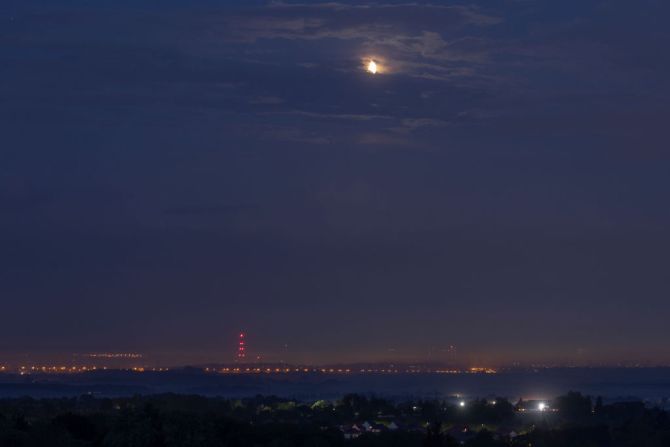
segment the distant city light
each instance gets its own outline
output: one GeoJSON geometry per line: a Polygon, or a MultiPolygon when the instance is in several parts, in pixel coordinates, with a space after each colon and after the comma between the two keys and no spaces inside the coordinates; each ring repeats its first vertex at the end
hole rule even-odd
{"type": "MultiPolygon", "coordinates": [[[[143,355],[139,353],[89,353],[87,354],[82,354],[83,357],[95,358],[114,359],[138,359],[143,357],[143,355]]],[[[78,356],[78,353],[73,355],[78,356]]]]}
{"type": "Polygon", "coordinates": [[[465,407],[465,401],[460,401],[459,404],[460,407],[465,407]]]}
{"type": "MultiPolygon", "coordinates": [[[[244,364],[240,368],[239,363],[246,362],[247,355],[246,332],[238,333],[238,343],[234,362],[239,365],[222,365],[218,367],[207,367],[202,369],[207,372],[226,374],[293,373],[351,374],[413,374],[417,373],[428,374],[469,374],[473,372],[468,369],[461,370],[457,369],[421,369],[413,366],[408,369],[404,368],[362,368],[354,371],[350,368],[339,367],[326,367],[311,365],[287,365],[265,364],[254,367],[244,364]],[[241,333],[243,337],[239,337],[241,333]]],[[[39,373],[60,374],[83,373],[100,369],[113,369],[138,372],[151,371],[163,372],[170,369],[148,364],[142,365],[138,364],[112,367],[101,363],[86,362],[88,363],[60,364],[25,364],[13,365],[5,363],[0,363],[0,373],[12,373],[35,374],[39,373]]],[[[112,359],[123,360],[144,358],[141,354],[102,353],[104,354],[95,354],[95,358],[106,360],[112,359]]],[[[465,395],[460,394],[454,394],[457,407],[466,407],[465,395]]],[[[489,404],[495,405],[496,401],[490,401],[489,404]]],[[[85,357],[81,353],[78,357],[85,357]]],[[[551,410],[547,405],[546,410],[551,410]]]]}
{"type": "Polygon", "coordinates": [[[546,408],[546,404],[543,402],[542,402],[538,404],[538,410],[540,411],[544,411],[546,408]]]}

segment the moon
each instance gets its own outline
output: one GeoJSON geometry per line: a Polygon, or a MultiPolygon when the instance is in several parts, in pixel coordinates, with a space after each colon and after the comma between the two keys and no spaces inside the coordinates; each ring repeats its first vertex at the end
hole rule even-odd
{"type": "Polygon", "coordinates": [[[373,60],[370,60],[370,61],[367,66],[367,71],[372,74],[376,74],[378,69],[377,67],[377,63],[373,60]]]}

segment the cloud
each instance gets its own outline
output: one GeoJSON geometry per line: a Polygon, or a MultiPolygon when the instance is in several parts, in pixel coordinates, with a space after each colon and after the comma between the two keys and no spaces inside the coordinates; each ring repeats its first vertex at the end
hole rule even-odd
{"type": "Polygon", "coordinates": [[[411,141],[404,137],[385,132],[364,132],[358,136],[357,141],[358,144],[375,146],[411,146],[411,141]]]}
{"type": "Polygon", "coordinates": [[[447,121],[438,119],[430,118],[406,118],[401,120],[401,125],[398,127],[392,128],[392,130],[401,133],[410,133],[422,128],[441,128],[449,126],[451,124],[447,121]]]}
{"type": "Polygon", "coordinates": [[[277,105],[282,104],[285,102],[282,98],[275,96],[258,96],[250,99],[250,104],[267,105],[277,105]]]}
{"type": "Polygon", "coordinates": [[[367,12],[374,13],[390,11],[398,11],[402,12],[411,11],[413,16],[434,13],[436,12],[441,13],[446,12],[461,17],[464,24],[473,24],[482,26],[500,23],[502,19],[498,17],[481,13],[475,8],[471,6],[453,5],[440,5],[436,4],[411,2],[407,3],[357,3],[351,4],[336,2],[310,3],[289,3],[276,1],[269,4],[269,8],[303,10],[301,11],[320,10],[338,11],[347,12],[353,11],[359,14],[362,12],[367,13],[367,12]]]}
{"type": "MultiPolygon", "coordinates": [[[[296,110],[288,112],[278,112],[306,117],[312,119],[329,122],[338,121],[349,121],[355,123],[367,123],[375,121],[380,121],[384,124],[378,131],[372,132],[368,130],[358,137],[357,141],[364,144],[378,144],[395,145],[406,144],[407,140],[399,138],[397,134],[408,134],[423,128],[443,128],[448,126],[454,124],[446,120],[434,118],[422,117],[399,117],[388,115],[364,114],[324,113],[303,111],[296,110]],[[389,122],[394,124],[389,125],[389,122]]],[[[459,114],[457,119],[461,118],[459,114]]]]}
{"type": "Polygon", "coordinates": [[[312,145],[323,145],[331,143],[332,139],[328,137],[312,131],[306,131],[301,128],[297,128],[273,126],[262,130],[262,137],[265,139],[275,141],[282,141],[300,143],[312,145]]]}
{"type": "Polygon", "coordinates": [[[225,38],[233,42],[256,44],[266,40],[309,41],[337,40],[346,43],[356,57],[373,56],[385,61],[386,73],[401,73],[426,77],[431,76],[436,80],[448,80],[445,70],[453,74],[455,69],[444,65],[450,63],[484,63],[488,56],[486,41],[469,32],[470,27],[489,27],[501,23],[502,19],[494,15],[482,13],[478,8],[472,6],[407,3],[401,4],[355,4],[337,3],[293,4],[276,2],[264,7],[226,18],[225,38]]]}
{"type": "Polygon", "coordinates": [[[368,114],[334,113],[325,113],[297,110],[285,112],[285,113],[302,116],[315,119],[336,120],[361,121],[384,120],[394,119],[392,116],[384,115],[368,114]]]}

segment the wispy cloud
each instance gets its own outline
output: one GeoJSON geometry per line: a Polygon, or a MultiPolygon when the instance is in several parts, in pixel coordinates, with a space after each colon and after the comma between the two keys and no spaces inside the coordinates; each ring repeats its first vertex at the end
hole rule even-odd
{"type": "Polygon", "coordinates": [[[277,105],[282,104],[285,102],[282,98],[275,96],[258,96],[249,100],[250,104],[265,105],[277,105]]]}
{"type": "Polygon", "coordinates": [[[437,80],[449,80],[449,74],[464,73],[462,69],[447,65],[451,63],[484,63],[488,57],[488,47],[485,41],[468,31],[469,27],[479,28],[493,26],[503,21],[500,17],[484,13],[472,6],[407,3],[401,4],[349,4],[333,2],[328,3],[302,4],[276,2],[252,12],[226,19],[226,37],[233,41],[252,43],[270,39],[317,41],[333,39],[348,42],[353,52],[359,56],[367,55],[383,59],[387,71],[425,77],[432,77],[437,80]]]}

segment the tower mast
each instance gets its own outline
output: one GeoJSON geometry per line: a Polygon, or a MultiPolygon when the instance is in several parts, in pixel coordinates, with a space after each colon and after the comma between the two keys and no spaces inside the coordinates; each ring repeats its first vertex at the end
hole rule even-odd
{"type": "Polygon", "coordinates": [[[243,362],[246,358],[246,351],[245,334],[242,330],[239,334],[239,338],[237,354],[237,361],[239,362],[243,362]]]}

